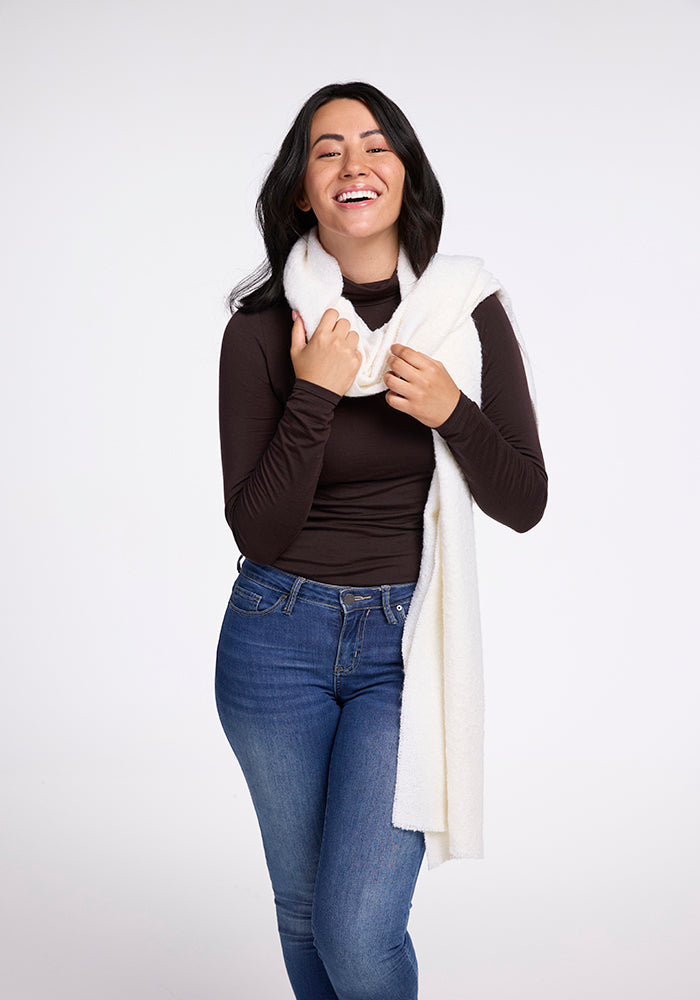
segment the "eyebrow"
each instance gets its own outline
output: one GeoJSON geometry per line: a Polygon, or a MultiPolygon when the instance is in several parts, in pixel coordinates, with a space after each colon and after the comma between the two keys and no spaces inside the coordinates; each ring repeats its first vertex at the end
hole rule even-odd
{"type": "MultiPolygon", "coordinates": [[[[328,139],[338,141],[344,141],[345,137],[340,134],[330,133],[326,133],[319,136],[312,145],[312,149],[320,140],[328,139]]],[[[380,129],[374,129],[362,132],[358,135],[362,139],[376,134],[383,135],[383,131],[380,129]]]]}

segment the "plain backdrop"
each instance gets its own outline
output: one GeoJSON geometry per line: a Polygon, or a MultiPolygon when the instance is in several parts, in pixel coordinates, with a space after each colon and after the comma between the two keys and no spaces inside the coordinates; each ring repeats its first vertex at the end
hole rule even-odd
{"type": "Polygon", "coordinates": [[[421,1000],[695,1000],[700,993],[700,807],[698,801],[698,455],[697,442],[700,4],[689,0],[511,0],[324,6],[306,2],[4,0],[0,3],[2,419],[2,598],[0,994],[10,1000],[274,1000],[290,997],[277,941],[273,906],[252,806],[215,714],[213,695],[214,650],[238,555],[223,517],[216,405],[218,355],[229,288],[262,258],[252,210],[260,182],[300,104],[317,87],[336,80],[368,79],[398,101],[413,122],[444,188],[447,210],[442,251],[481,255],[511,294],[534,369],[552,497],[543,523],[524,537],[480,517],[478,527],[487,677],[486,858],[422,873],[410,923],[421,966],[421,1000]]]}

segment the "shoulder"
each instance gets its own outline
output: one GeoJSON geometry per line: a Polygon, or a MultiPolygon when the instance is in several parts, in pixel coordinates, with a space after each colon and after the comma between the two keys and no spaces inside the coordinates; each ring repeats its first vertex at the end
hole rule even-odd
{"type": "Polygon", "coordinates": [[[428,266],[429,270],[437,276],[444,277],[449,279],[454,278],[462,279],[466,276],[472,277],[481,274],[484,270],[484,261],[480,258],[475,256],[455,255],[436,253],[432,258],[428,266]]]}
{"type": "Polygon", "coordinates": [[[237,355],[251,358],[263,356],[267,358],[289,351],[292,322],[290,308],[284,304],[256,312],[237,311],[230,318],[224,331],[222,343],[222,357],[234,351],[237,355]]]}
{"type": "Polygon", "coordinates": [[[484,261],[481,257],[472,255],[452,254],[446,254],[439,252],[434,254],[431,260],[431,264],[441,266],[484,267],[484,261]]]}
{"type": "Polygon", "coordinates": [[[517,349],[517,340],[510,320],[498,293],[494,292],[485,297],[472,311],[472,317],[479,333],[482,343],[486,340],[491,342],[495,341],[503,346],[514,345],[517,349]]]}
{"type": "Polygon", "coordinates": [[[284,331],[288,337],[291,330],[292,321],[290,308],[284,303],[261,311],[251,312],[238,310],[230,318],[224,331],[224,341],[255,341],[261,344],[272,343],[279,337],[280,332],[284,331]]]}
{"type": "Polygon", "coordinates": [[[500,284],[484,266],[484,261],[480,257],[436,254],[432,259],[424,275],[429,278],[426,284],[432,295],[438,294],[442,302],[454,302],[461,311],[471,314],[477,304],[487,296],[500,290],[500,284]]]}
{"type": "Polygon", "coordinates": [[[497,324],[510,324],[507,314],[498,294],[495,291],[484,298],[474,309],[472,314],[474,319],[497,324]]]}

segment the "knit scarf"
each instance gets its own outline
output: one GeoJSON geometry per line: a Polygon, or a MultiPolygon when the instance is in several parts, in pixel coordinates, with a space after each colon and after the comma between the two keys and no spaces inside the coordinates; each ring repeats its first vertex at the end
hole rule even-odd
{"type": "MultiPolygon", "coordinates": [[[[424,512],[421,568],[402,637],[404,676],[396,782],[392,822],[397,828],[424,831],[428,865],[432,868],[451,858],[483,857],[483,674],[473,514],[470,490],[446,442],[433,430],[435,466],[424,512]]],[[[435,255],[422,275],[417,279],[402,248],[397,269],[402,300],[387,323],[372,332],[342,295],[343,278],[337,261],[322,248],[315,229],[300,238],[290,252],[284,272],[284,287],[289,306],[300,313],[308,335],[312,335],[327,308],[335,308],[359,335],[362,364],[347,396],[364,396],[386,391],[384,380],[393,343],[405,344],[442,362],[460,389],[479,405],[481,401],[481,347],[471,313],[489,294],[498,293],[513,323],[509,299],[478,258],[435,255]]]]}

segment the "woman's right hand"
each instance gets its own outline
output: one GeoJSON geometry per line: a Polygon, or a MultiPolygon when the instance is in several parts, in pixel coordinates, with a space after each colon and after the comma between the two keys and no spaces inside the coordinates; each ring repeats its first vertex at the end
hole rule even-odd
{"type": "Polygon", "coordinates": [[[327,309],[314,333],[307,343],[305,328],[301,316],[293,311],[294,322],[292,326],[290,355],[297,378],[306,380],[341,395],[345,394],[352,384],[363,360],[357,348],[359,341],[359,334],[351,329],[349,320],[340,317],[336,309],[327,309]]]}

